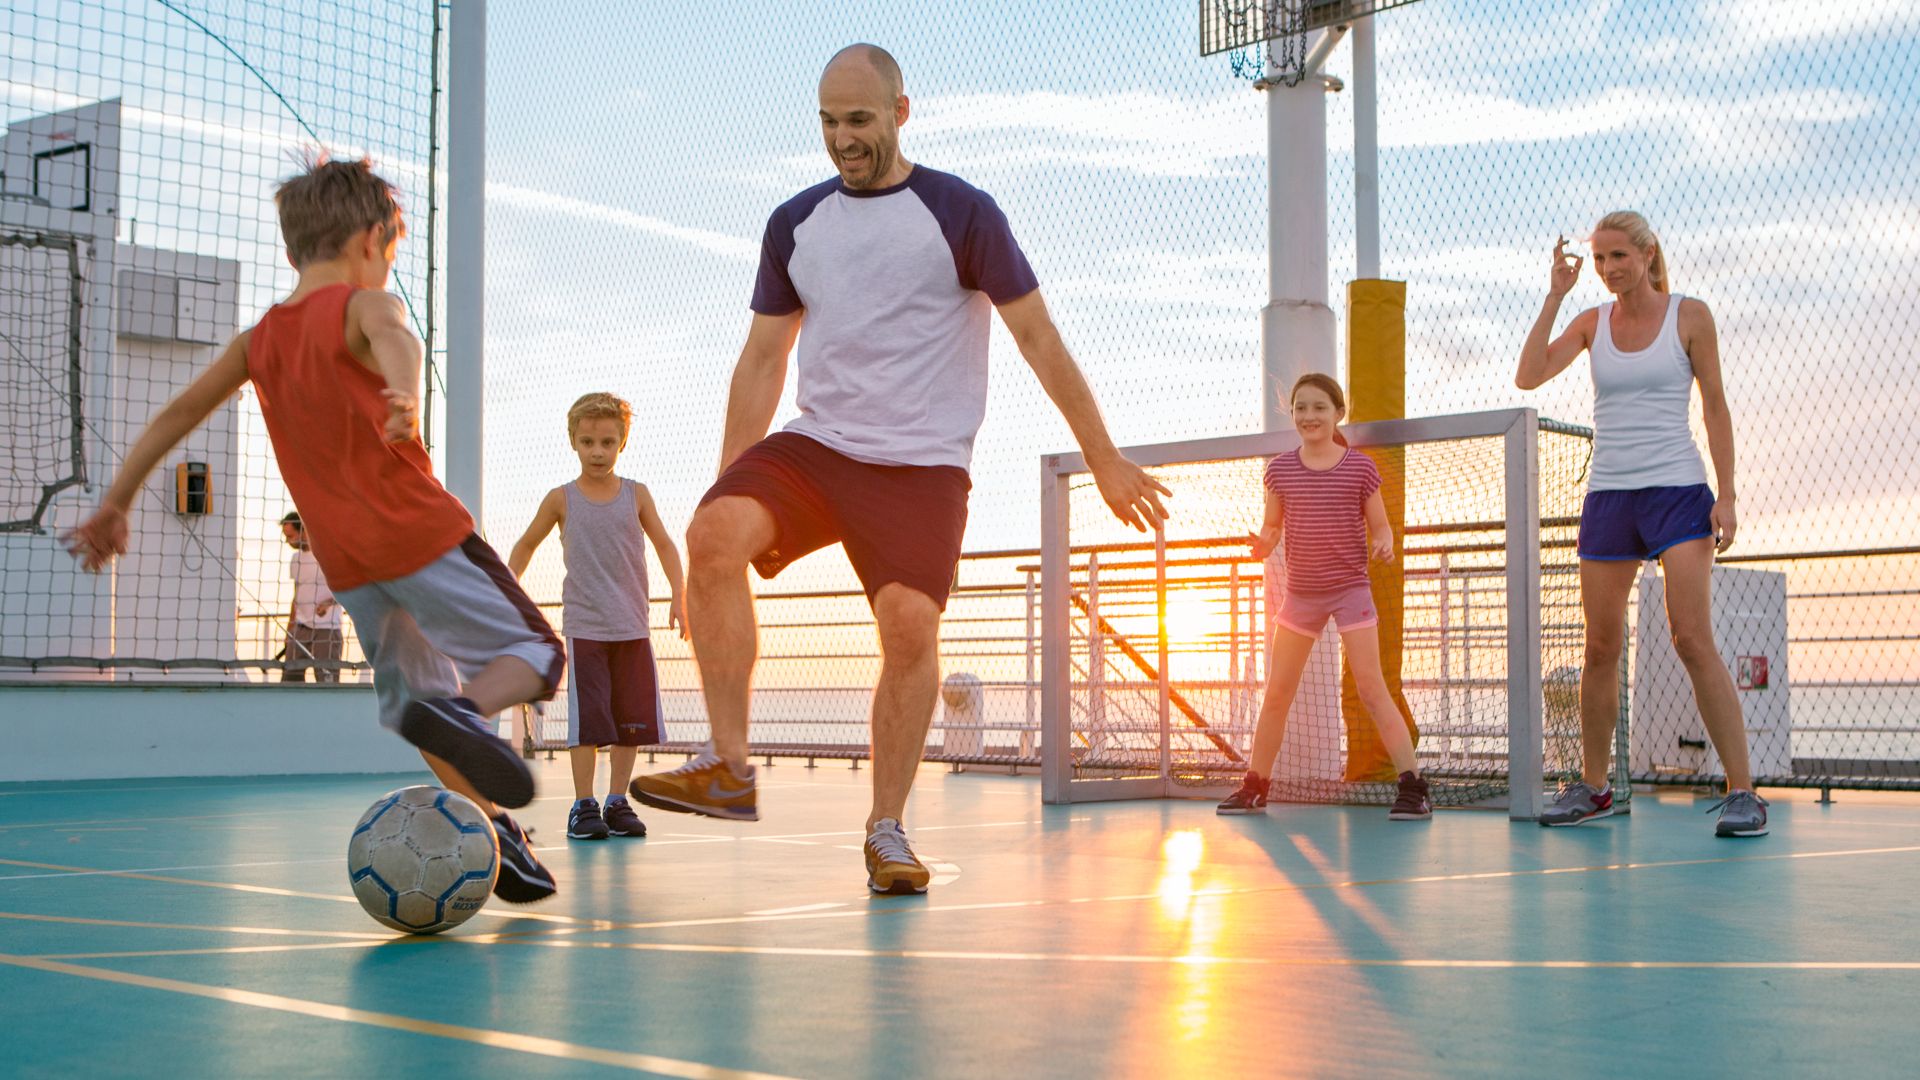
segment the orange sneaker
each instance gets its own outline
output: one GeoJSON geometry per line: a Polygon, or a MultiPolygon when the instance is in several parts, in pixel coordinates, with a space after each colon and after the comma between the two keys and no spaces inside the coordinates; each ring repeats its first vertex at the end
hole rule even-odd
{"type": "Polygon", "coordinates": [[[745,778],[737,777],[723,759],[709,752],[699,755],[676,769],[635,778],[628,789],[633,798],[656,809],[744,821],[757,821],[757,775],[751,766],[745,778]]]}
{"type": "Polygon", "coordinates": [[[900,824],[896,819],[886,818],[876,823],[863,848],[871,892],[885,894],[922,894],[926,892],[931,878],[930,870],[912,853],[900,824]]]}

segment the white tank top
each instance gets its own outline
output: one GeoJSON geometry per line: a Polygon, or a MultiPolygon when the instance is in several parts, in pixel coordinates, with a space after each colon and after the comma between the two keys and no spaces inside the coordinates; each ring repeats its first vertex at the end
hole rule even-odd
{"type": "Polygon", "coordinates": [[[1610,327],[1614,303],[1600,305],[1589,367],[1596,393],[1594,420],[1595,433],[1589,491],[1635,489],[1706,484],[1706,472],[1690,428],[1689,415],[1694,373],[1676,327],[1682,296],[1669,297],[1667,312],[1653,343],[1638,352],[1622,352],[1615,346],[1610,327]]]}

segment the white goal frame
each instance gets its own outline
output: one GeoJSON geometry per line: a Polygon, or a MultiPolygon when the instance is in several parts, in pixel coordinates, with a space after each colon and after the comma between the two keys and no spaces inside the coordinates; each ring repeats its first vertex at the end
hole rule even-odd
{"type": "MultiPolygon", "coordinates": [[[[1503,454],[1506,580],[1505,599],[1506,633],[1509,818],[1537,820],[1545,801],[1541,652],[1541,605],[1539,417],[1535,410],[1525,408],[1345,425],[1342,429],[1352,446],[1393,446],[1488,437],[1501,437],[1503,454]]],[[[1042,624],[1041,701],[1043,801],[1050,804],[1192,796],[1195,790],[1177,783],[1172,773],[1171,682],[1163,627],[1158,665],[1161,735],[1158,775],[1113,778],[1075,777],[1071,753],[1072,623],[1069,476],[1089,472],[1082,453],[1061,453],[1042,457],[1042,624]]],[[[1299,446],[1296,432],[1281,431],[1129,447],[1123,451],[1130,461],[1145,468],[1186,463],[1274,456],[1299,446]]],[[[1157,577],[1164,584],[1167,560],[1164,534],[1156,534],[1157,577]]]]}

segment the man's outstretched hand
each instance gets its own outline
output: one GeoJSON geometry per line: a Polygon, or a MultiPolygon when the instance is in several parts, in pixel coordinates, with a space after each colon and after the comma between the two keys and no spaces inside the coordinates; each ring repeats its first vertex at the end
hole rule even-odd
{"type": "Polygon", "coordinates": [[[1111,512],[1122,522],[1140,531],[1155,531],[1169,516],[1161,502],[1160,495],[1171,496],[1171,491],[1143,469],[1118,454],[1097,464],[1089,463],[1096,484],[1111,512]]]}

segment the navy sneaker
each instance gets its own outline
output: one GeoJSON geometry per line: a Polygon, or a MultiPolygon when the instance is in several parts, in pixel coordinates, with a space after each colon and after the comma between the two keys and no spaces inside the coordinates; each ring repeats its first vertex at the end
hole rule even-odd
{"type": "Polygon", "coordinates": [[[608,795],[605,805],[605,823],[613,836],[644,838],[648,834],[645,824],[636,814],[626,796],[617,793],[608,795]]]}
{"type": "Polygon", "coordinates": [[[604,840],[610,835],[609,824],[602,814],[600,806],[593,798],[589,797],[575,801],[569,813],[567,835],[571,839],[594,840],[604,840]]]}
{"type": "Polygon", "coordinates": [[[492,819],[500,850],[499,870],[494,887],[494,894],[507,902],[521,904],[543,900],[555,894],[558,888],[551,873],[542,865],[533,852],[530,835],[504,811],[492,819]]]}
{"type": "Polygon", "coordinates": [[[460,697],[417,700],[408,705],[400,721],[400,735],[417,748],[447,762],[490,801],[512,809],[527,805],[534,798],[534,784],[529,766],[507,742],[499,738],[491,723],[478,712],[471,700],[460,697]]]}

